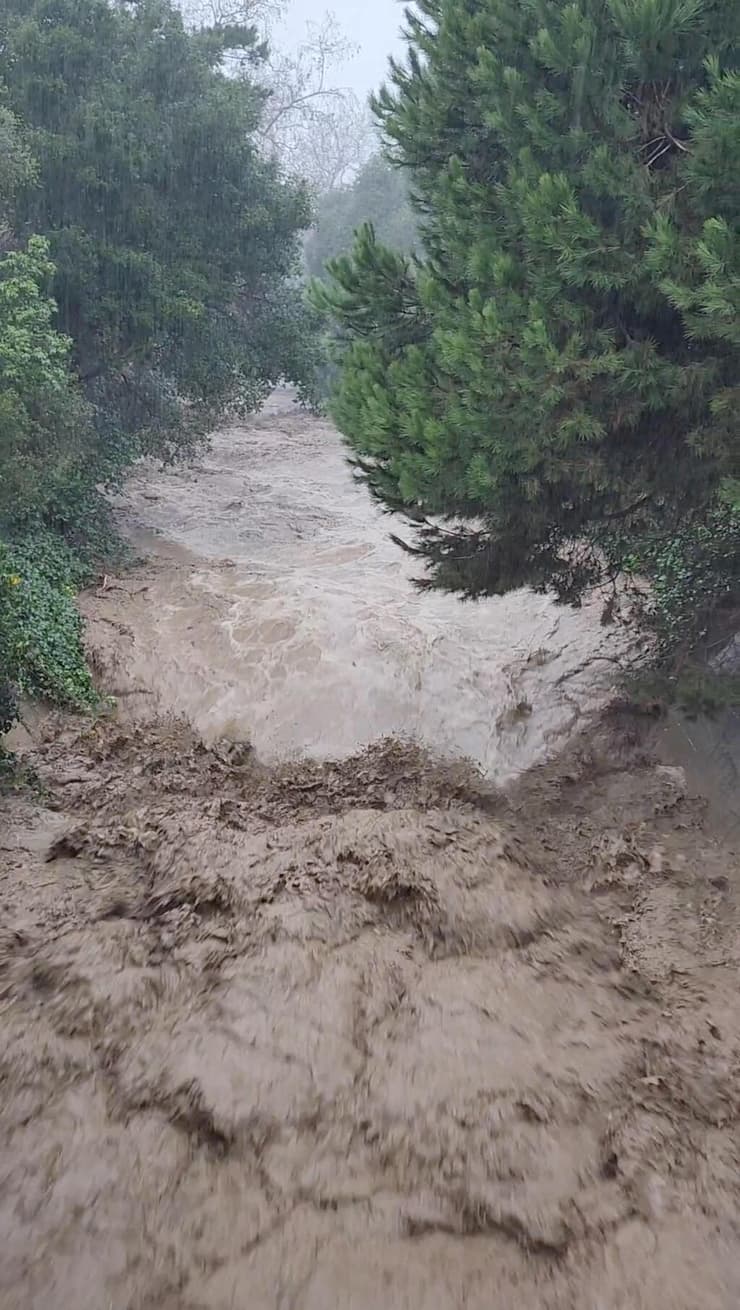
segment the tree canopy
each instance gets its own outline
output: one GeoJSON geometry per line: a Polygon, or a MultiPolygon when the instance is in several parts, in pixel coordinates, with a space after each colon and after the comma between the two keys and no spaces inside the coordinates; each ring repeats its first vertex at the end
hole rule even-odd
{"type": "Polygon", "coordinates": [[[299,233],[309,220],[307,197],[298,184],[287,183],[261,153],[255,140],[265,97],[255,79],[227,77],[221,65],[227,51],[235,46],[256,62],[262,54],[253,28],[223,26],[191,32],[169,0],[6,0],[0,24],[7,108],[25,125],[37,166],[37,179],[18,188],[13,216],[16,233],[45,235],[55,267],[51,289],[59,309],[58,327],[73,340],[73,357],[110,450],[167,449],[184,439],[184,413],[211,416],[226,403],[254,404],[282,372],[301,373],[292,281],[298,268],[299,233]]]}
{"type": "Polygon", "coordinates": [[[307,385],[315,353],[312,316],[304,309],[300,272],[301,233],[311,218],[306,191],[266,158],[259,135],[267,96],[257,72],[265,50],[252,27],[228,22],[190,32],[170,0],[6,0],[0,12],[0,733],[17,713],[17,692],[47,696],[69,706],[88,706],[95,695],[84,658],[74,595],[95,561],[115,547],[100,489],[142,453],[174,457],[207,431],[227,408],[253,409],[281,376],[307,385]],[[239,76],[226,66],[231,50],[239,51],[239,76]]]}
{"type": "Polygon", "coordinates": [[[371,487],[385,503],[425,521],[418,541],[433,583],[471,594],[498,593],[527,583],[575,601],[606,569],[619,567],[638,541],[667,541],[690,523],[709,522],[740,463],[737,416],[740,399],[740,135],[739,8],[713,0],[422,0],[408,18],[408,62],[395,67],[375,105],[391,156],[409,171],[425,252],[413,259],[383,246],[369,227],[360,233],[353,252],[330,263],[331,282],[317,291],[318,302],[333,314],[346,341],[333,410],[371,487]]]}
{"type": "Polygon", "coordinates": [[[9,252],[0,258],[0,461],[3,469],[0,484],[0,523],[21,523],[39,519],[55,511],[70,482],[82,476],[94,451],[89,411],[69,367],[71,342],[54,328],[55,305],[46,292],[53,271],[45,238],[33,237],[25,251],[9,252]]]}
{"type": "MultiPolygon", "coordinates": [[[[10,235],[8,227],[15,195],[22,183],[33,183],[35,175],[34,163],[22,128],[15,116],[0,102],[0,235],[5,243],[10,235]]],[[[0,97],[2,94],[2,87],[0,83],[0,97]]]]}
{"type": "Polygon", "coordinates": [[[313,229],[306,243],[305,262],[309,275],[318,277],[323,274],[328,261],[351,250],[355,233],[367,221],[373,225],[377,239],[401,251],[411,252],[416,242],[416,220],[409,201],[405,177],[399,169],[395,168],[379,153],[374,153],[350,184],[324,193],[317,201],[313,229]]]}

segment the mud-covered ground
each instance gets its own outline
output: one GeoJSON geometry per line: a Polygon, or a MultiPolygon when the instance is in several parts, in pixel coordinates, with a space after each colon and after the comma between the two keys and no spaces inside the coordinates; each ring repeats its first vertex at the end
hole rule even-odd
{"type": "Polygon", "coordinates": [[[340,764],[302,763],[267,770],[234,748],[208,751],[179,725],[53,724],[32,755],[46,794],[2,802],[0,909],[0,1305],[6,1310],[550,1310],[728,1310],[740,1304],[740,872],[736,858],[703,831],[701,806],[686,797],[680,773],[651,764],[631,721],[614,715],[554,763],[531,771],[503,798],[461,766],[436,766],[414,748],[386,742],[340,764]]]}
{"type": "MultiPolygon", "coordinates": [[[[136,471],[117,508],[122,532],[153,558],[119,579],[104,578],[81,602],[90,656],[102,688],[117,698],[116,717],[86,726],[60,720],[32,733],[29,756],[44,789],[0,804],[0,1310],[735,1310],[740,1304],[740,868],[730,849],[715,843],[679,772],[655,765],[637,723],[616,713],[593,724],[609,697],[621,646],[594,606],[570,612],[525,592],[476,606],[415,590],[408,561],[388,539],[389,523],[352,482],[337,433],[278,400],[248,426],[217,434],[198,466],[136,471]],[[471,755],[489,780],[396,742],[367,746],[387,734],[421,740],[437,756],[471,755]]],[[[733,792],[723,777],[711,787],[715,812],[733,792]]]]}

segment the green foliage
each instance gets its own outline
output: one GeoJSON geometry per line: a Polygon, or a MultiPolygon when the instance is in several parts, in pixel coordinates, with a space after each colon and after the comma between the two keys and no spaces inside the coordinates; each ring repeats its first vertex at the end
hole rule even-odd
{"type": "Polygon", "coordinates": [[[38,164],[38,183],[19,187],[14,214],[16,231],[47,236],[55,269],[51,290],[59,308],[59,328],[73,340],[73,358],[93,407],[103,459],[114,468],[141,452],[170,455],[202,433],[228,404],[253,409],[281,374],[302,369],[298,338],[305,329],[296,289],[289,333],[284,306],[299,259],[299,231],[309,222],[308,198],[299,186],[286,183],[259,151],[255,138],[266,98],[249,71],[262,56],[253,29],[229,26],[194,32],[185,30],[180,12],[167,0],[7,0],[0,22],[8,107],[27,125],[38,164]],[[221,62],[235,47],[243,53],[240,76],[227,76],[221,62]]]}
{"type": "Polygon", "coordinates": [[[13,199],[20,186],[33,184],[35,176],[35,167],[23,129],[16,118],[4,105],[0,104],[0,236],[3,236],[2,228],[8,221],[13,199]]]}
{"type": "Polygon", "coordinates": [[[351,250],[356,231],[367,223],[372,224],[379,240],[401,251],[412,251],[417,241],[416,220],[409,200],[405,178],[401,171],[391,165],[379,154],[374,154],[351,184],[327,192],[318,199],[315,210],[314,227],[306,243],[304,259],[308,275],[321,278],[329,261],[351,250]]]}
{"type": "Polygon", "coordinates": [[[76,590],[87,577],[78,558],[51,533],[38,532],[32,536],[13,544],[0,542],[0,732],[7,731],[17,714],[16,696],[20,694],[43,698],[73,709],[90,708],[95,698],[81,643],[81,623],[74,601],[76,590]]]}
{"type": "MultiPolygon", "coordinates": [[[[380,240],[405,251],[413,250],[418,238],[416,220],[409,200],[405,178],[399,169],[393,167],[379,154],[374,154],[368,161],[351,184],[327,192],[318,199],[315,210],[313,230],[307,240],[304,251],[304,266],[310,278],[322,278],[332,260],[351,251],[356,233],[369,223],[380,240]]],[[[332,322],[331,313],[322,307],[315,320],[319,339],[313,373],[317,384],[313,391],[325,404],[338,377],[334,359],[340,355],[345,334],[332,322]]]]}
{"type": "Polygon", "coordinates": [[[670,668],[663,666],[650,666],[630,678],[625,687],[628,703],[639,710],[654,715],[664,713],[670,707],[675,707],[690,719],[705,717],[713,718],[726,710],[740,707],[740,676],[713,671],[702,658],[695,658],[678,665],[674,662],[670,668]]]}
{"type": "Polygon", "coordinates": [[[54,304],[46,292],[54,271],[48,256],[48,241],[37,236],[29,241],[26,251],[12,251],[0,257],[0,526],[52,516],[74,482],[88,477],[88,466],[96,448],[89,414],[69,367],[71,342],[53,328],[54,304]]]}
{"type": "Polygon", "coordinates": [[[71,342],[56,331],[52,323],[55,307],[46,292],[54,270],[48,258],[48,242],[38,237],[30,239],[26,251],[11,251],[0,258],[0,731],[6,731],[15,716],[17,693],[40,695],[69,706],[88,705],[92,692],[80,644],[79,621],[72,597],[82,572],[69,548],[45,524],[63,527],[72,516],[78,524],[92,494],[89,469],[96,447],[88,410],[69,368],[71,342]]]}
{"type": "Polygon", "coordinates": [[[720,608],[733,602],[740,577],[740,511],[730,504],[719,504],[704,516],[688,520],[669,541],[658,536],[638,541],[616,538],[607,544],[612,556],[627,576],[636,578],[636,594],[645,619],[657,638],[660,662],[669,664],[691,653],[707,637],[713,617],[720,608]],[[651,584],[648,594],[639,582],[647,574],[651,584]]]}
{"type": "MultiPolygon", "coordinates": [[[[706,0],[423,0],[409,16],[409,58],[378,97],[376,109],[394,158],[409,171],[424,253],[411,259],[384,248],[366,228],[351,253],[330,263],[331,285],[314,292],[321,309],[332,313],[346,342],[333,409],[371,488],[388,505],[426,521],[418,540],[433,584],[476,595],[531,585],[575,602],[601,575],[617,534],[633,554],[639,542],[653,542],[653,565],[671,571],[660,552],[681,538],[685,525],[711,535],[724,487],[740,473],[739,409],[740,157],[739,8],[706,0]]],[[[673,578],[663,599],[678,604],[673,578]]]]}
{"type": "Polygon", "coordinates": [[[46,290],[54,273],[45,238],[31,238],[25,251],[11,251],[0,257],[0,732],[7,730],[15,717],[18,693],[41,696],[74,708],[90,704],[92,690],[80,643],[80,626],[73,594],[85,575],[84,566],[59,534],[83,535],[91,550],[100,513],[91,478],[100,467],[89,409],[70,370],[71,342],[53,328],[55,307],[46,290]]]}
{"type": "Polygon", "coordinates": [[[669,653],[706,635],[706,626],[718,605],[731,599],[740,577],[740,514],[733,510],[718,508],[705,519],[688,525],[679,536],[666,543],[659,543],[653,557],[647,551],[644,556],[652,582],[653,603],[659,632],[669,653]]]}
{"type": "Polygon", "coordinates": [[[91,704],[92,688],[82,653],[74,594],[95,560],[112,549],[101,493],[141,454],[171,459],[191,448],[226,409],[253,410],[277,380],[286,376],[308,389],[315,364],[314,318],[304,306],[299,277],[299,235],[310,219],[307,195],[264,159],[256,140],[266,97],[252,74],[265,53],[251,29],[231,24],[192,33],[168,0],[7,0],[0,15],[3,87],[0,108],[0,729],[12,721],[19,692],[79,708],[91,704]],[[223,61],[235,49],[241,55],[228,74],[223,61]]]}

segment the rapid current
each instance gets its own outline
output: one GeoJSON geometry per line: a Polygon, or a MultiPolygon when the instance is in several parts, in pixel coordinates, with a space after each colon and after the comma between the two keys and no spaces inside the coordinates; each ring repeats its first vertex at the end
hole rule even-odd
{"type": "Polygon", "coordinates": [[[139,551],[155,559],[152,577],[137,592],[142,619],[133,626],[131,650],[117,659],[123,691],[146,690],[151,707],[189,719],[206,740],[249,741],[266,762],[297,755],[342,758],[382,736],[412,738],[438,755],[469,757],[491,778],[501,782],[557,749],[602,701],[614,679],[614,637],[600,625],[598,603],[574,612],[528,592],[476,602],[414,588],[420,565],[390,541],[392,529],[408,536],[410,529],[382,512],[353,477],[339,437],[330,425],[303,414],[280,392],[252,424],[220,431],[198,463],[159,473],[142,467],[117,503],[122,527],[139,551]]]}

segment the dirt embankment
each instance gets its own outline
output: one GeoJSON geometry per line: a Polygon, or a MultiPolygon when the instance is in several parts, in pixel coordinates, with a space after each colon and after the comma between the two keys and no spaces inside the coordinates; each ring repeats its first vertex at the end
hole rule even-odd
{"type": "Polygon", "coordinates": [[[647,762],[628,724],[616,718],[553,765],[533,770],[504,799],[463,768],[438,767],[413,748],[385,743],[339,765],[299,764],[266,771],[247,758],[207,751],[183,727],[60,726],[36,750],[35,763],[49,791],[44,805],[23,798],[4,805],[0,971],[1,1305],[4,1310],[350,1310],[730,1310],[740,1304],[740,884],[735,857],[711,842],[678,774],[647,762]]]}

